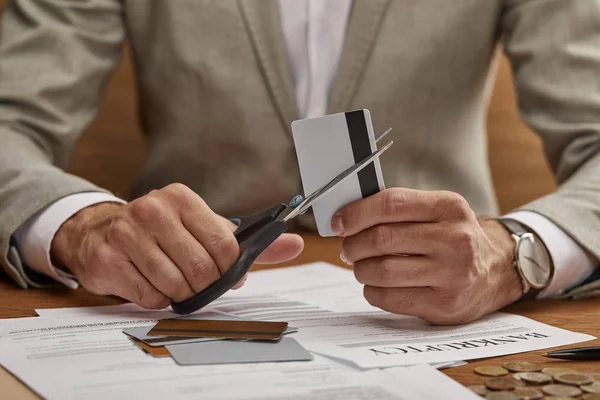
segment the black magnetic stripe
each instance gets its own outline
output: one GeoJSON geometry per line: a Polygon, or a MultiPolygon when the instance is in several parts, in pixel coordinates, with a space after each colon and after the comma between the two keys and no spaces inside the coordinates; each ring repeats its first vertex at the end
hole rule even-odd
{"type": "MultiPolygon", "coordinates": [[[[368,131],[363,110],[345,112],[346,123],[348,127],[350,140],[355,163],[358,162],[371,154],[371,147],[369,139],[368,131]]],[[[365,198],[380,191],[374,163],[372,162],[357,173],[362,196],[365,198]]]]}

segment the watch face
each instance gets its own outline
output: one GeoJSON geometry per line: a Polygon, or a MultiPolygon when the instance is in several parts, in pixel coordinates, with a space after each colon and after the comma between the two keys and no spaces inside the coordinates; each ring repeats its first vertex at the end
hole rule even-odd
{"type": "Polygon", "coordinates": [[[530,232],[521,236],[517,250],[517,259],[519,267],[525,278],[534,288],[542,288],[548,285],[551,275],[551,261],[548,253],[543,243],[535,238],[530,232]]]}

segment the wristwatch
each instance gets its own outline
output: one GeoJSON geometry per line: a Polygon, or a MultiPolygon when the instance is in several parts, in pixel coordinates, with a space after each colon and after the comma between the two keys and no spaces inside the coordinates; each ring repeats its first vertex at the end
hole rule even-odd
{"type": "Polygon", "coordinates": [[[533,299],[545,288],[550,284],[554,273],[554,267],[551,256],[542,240],[534,231],[517,221],[512,219],[504,218],[497,219],[511,234],[516,243],[514,265],[521,279],[523,294],[522,299],[533,299]]]}

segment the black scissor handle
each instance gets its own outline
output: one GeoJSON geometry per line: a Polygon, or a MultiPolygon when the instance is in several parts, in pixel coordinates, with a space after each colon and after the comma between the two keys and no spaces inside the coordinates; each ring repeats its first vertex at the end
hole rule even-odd
{"type": "Polygon", "coordinates": [[[187,299],[180,302],[174,302],[170,305],[176,313],[183,314],[191,313],[209,304],[224,294],[239,282],[248,271],[258,256],[273,242],[286,231],[287,227],[286,223],[276,218],[287,206],[283,204],[260,213],[247,217],[236,218],[239,220],[238,228],[234,233],[239,244],[239,256],[229,270],[207,288],[187,299]]]}
{"type": "Polygon", "coordinates": [[[234,233],[237,240],[240,245],[245,242],[254,234],[270,223],[276,220],[281,213],[288,207],[284,204],[280,204],[264,211],[250,216],[231,218],[229,219],[237,223],[238,227],[234,233]]]}

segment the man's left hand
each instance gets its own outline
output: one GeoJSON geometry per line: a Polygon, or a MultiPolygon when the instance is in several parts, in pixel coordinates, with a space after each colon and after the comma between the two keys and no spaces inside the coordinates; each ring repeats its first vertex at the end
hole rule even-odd
{"type": "Polygon", "coordinates": [[[456,193],[444,191],[423,191],[400,188],[391,188],[345,206],[332,217],[332,230],[338,235],[344,237],[341,249],[341,259],[354,266],[355,278],[364,285],[364,296],[369,303],[384,310],[399,314],[417,316],[435,324],[459,324],[469,322],[518,300],[523,293],[520,278],[513,264],[515,242],[500,223],[490,218],[477,218],[465,199],[456,193]]]}

